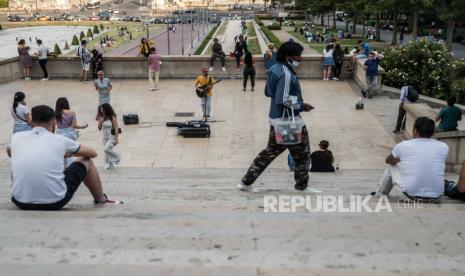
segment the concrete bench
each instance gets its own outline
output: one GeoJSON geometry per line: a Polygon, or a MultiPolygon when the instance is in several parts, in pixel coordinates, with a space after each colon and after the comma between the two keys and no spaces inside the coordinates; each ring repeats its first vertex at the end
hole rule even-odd
{"type": "Polygon", "coordinates": [[[465,158],[465,131],[459,131],[443,132],[434,134],[434,138],[442,142],[446,143],[449,147],[449,152],[448,156],[446,160],[446,172],[459,172],[461,168],[463,162],[465,158]]]}
{"type": "Polygon", "coordinates": [[[410,104],[404,104],[404,109],[406,110],[406,114],[405,133],[407,137],[412,137],[413,135],[413,127],[415,122],[418,117],[427,117],[433,120],[435,120],[435,119],[438,114],[436,111],[426,104],[422,103],[414,103],[410,104]]]}

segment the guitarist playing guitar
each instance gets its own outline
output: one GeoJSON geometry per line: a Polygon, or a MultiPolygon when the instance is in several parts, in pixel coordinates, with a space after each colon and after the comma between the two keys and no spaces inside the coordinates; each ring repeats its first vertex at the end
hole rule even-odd
{"type": "Polygon", "coordinates": [[[202,75],[198,76],[195,82],[195,86],[197,95],[201,98],[201,105],[204,117],[206,122],[210,118],[210,114],[212,103],[212,91],[213,85],[222,80],[215,81],[212,77],[208,75],[208,68],[202,68],[202,75]]]}

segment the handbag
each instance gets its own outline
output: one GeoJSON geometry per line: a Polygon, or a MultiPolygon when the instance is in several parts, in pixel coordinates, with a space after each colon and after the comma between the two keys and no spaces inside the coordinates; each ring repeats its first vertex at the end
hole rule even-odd
{"type": "Polygon", "coordinates": [[[288,145],[292,145],[301,143],[302,139],[302,130],[305,124],[301,117],[294,117],[294,110],[291,106],[291,115],[290,117],[289,112],[286,108],[283,113],[283,117],[273,120],[273,124],[275,135],[275,139],[277,144],[288,145]]]}
{"type": "MultiPolygon", "coordinates": [[[[116,134],[116,132],[114,128],[112,129],[111,130],[111,134],[114,135],[116,134]]],[[[122,133],[122,129],[120,128],[118,128],[118,134],[121,134],[122,133]]]]}
{"type": "Polygon", "coordinates": [[[139,122],[139,118],[137,114],[133,114],[129,113],[130,114],[124,114],[123,117],[123,122],[125,125],[138,124],[139,122]]]}

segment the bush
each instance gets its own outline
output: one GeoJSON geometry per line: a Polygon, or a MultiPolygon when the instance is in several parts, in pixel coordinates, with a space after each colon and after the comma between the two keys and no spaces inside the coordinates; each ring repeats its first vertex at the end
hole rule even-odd
{"type": "Polygon", "coordinates": [[[457,98],[457,102],[462,103],[460,104],[465,104],[465,60],[460,60],[462,61],[456,61],[454,65],[453,66],[455,70],[454,71],[453,78],[454,76],[454,81],[452,85],[452,92],[457,98]]]}
{"type": "Polygon", "coordinates": [[[99,34],[99,27],[96,25],[94,25],[93,32],[95,34],[99,34]]]}
{"type": "Polygon", "coordinates": [[[257,17],[256,16],[255,20],[257,24],[261,27],[262,26],[264,26],[264,23],[257,17]]]}
{"type": "Polygon", "coordinates": [[[430,43],[425,39],[411,42],[402,46],[387,49],[383,60],[381,66],[385,69],[386,73],[383,78],[383,84],[399,88],[406,83],[410,83],[422,94],[437,98],[444,99],[451,95],[451,87],[453,63],[453,57],[444,43],[430,43]]]}
{"type": "Polygon", "coordinates": [[[270,30],[281,30],[281,27],[279,23],[274,23],[271,25],[266,27],[270,30]]]}
{"type": "Polygon", "coordinates": [[[76,46],[79,45],[79,40],[77,36],[75,34],[72,39],[72,43],[71,44],[76,46]]]}
{"type": "Polygon", "coordinates": [[[55,44],[54,49],[54,53],[57,55],[61,55],[62,53],[62,52],[58,44],[55,44]]]}
{"type": "Polygon", "coordinates": [[[208,34],[201,44],[197,49],[194,54],[195,55],[200,55],[208,44],[209,42],[213,37],[216,31],[219,26],[219,24],[212,28],[212,29],[208,34]]]}
{"type": "Polygon", "coordinates": [[[282,43],[281,42],[266,26],[261,26],[261,29],[268,39],[268,40],[274,44],[277,49],[281,46],[282,43]]]}
{"type": "Polygon", "coordinates": [[[81,31],[79,40],[82,41],[85,37],[85,35],[83,31],[81,31]]]}
{"type": "Polygon", "coordinates": [[[87,38],[93,38],[93,34],[91,29],[89,28],[87,31],[87,36],[86,34],[87,38]]]}
{"type": "Polygon", "coordinates": [[[101,25],[98,27],[100,27],[100,31],[104,31],[104,27],[103,24],[99,24],[101,25]]]}

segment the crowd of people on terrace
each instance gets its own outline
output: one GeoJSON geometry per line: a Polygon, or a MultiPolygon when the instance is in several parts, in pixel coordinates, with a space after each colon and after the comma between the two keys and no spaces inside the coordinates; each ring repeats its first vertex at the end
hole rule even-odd
{"type": "MultiPolygon", "coordinates": [[[[90,125],[78,123],[77,116],[66,96],[57,99],[55,109],[44,105],[36,105],[29,111],[25,93],[16,91],[11,108],[11,115],[13,119],[13,134],[6,153],[11,157],[12,179],[11,194],[13,203],[23,210],[60,210],[71,200],[82,181],[89,190],[96,204],[114,204],[120,202],[109,199],[104,192],[98,170],[93,161],[97,154],[95,150],[78,142],[80,129],[86,129],[90,125]]],[[[319,142],[320,149],[312,153],[307,128],[300,114],[316,109],[304,99],[296,70],[302,60],[303,47],[292,39],[282,44],[278,50],[270,43],[264,56],[266,76],[265,96],[270,98],[268,144],[256,157],[236,188],[245,192],[257,192],[253,184],[273,160],[286,150],[290,151],[289,164],[296,182],[294,188],[299,191],[308,191],[309,172],[334,172],[334,157],[326,140],[319,142]],[[291,112],[302,125],[299,140],[294,143],[282,143],[278,120],[291,112]]],[[[457,185],[444,179],[445,163],[449,150],[447,145],[432,138],[436,129],[434,120],[421,116],[415,121],[412,139],[398,143],[386,159],[387,167],[373,195],[388,195],[393,187],[397,187],[402,195],[410,199],[427,202],[437,202],[443,194],[453,198],[465,200],[465,162],[457,185]]],[[[110,79],[106,78],[101,66],[94,76],[94,87],[98,97],[96,111],[97,129],[102,131],[104,157],[104,168],[110,170],[118,166],[122,158],[115,148],[120,142],[120,131],[116,112],[111,105],[111,93],[113,86],[110,79]]],[[[210,68],[201,68],[202,73],[195,81],[195,87],[207,86],[206,96],[201,98],[201,106],[206,119],[211,116],[213,85],[214,80],[209,74],[213,69],[216,58],[220,58],[223,71],[225,70],[224,53],[219,40],[213,42],[210,68]]],[[[246,38],[241,34],[237,39],[235,49],[232,55],[236,60],[236,70],[243,66],[243,90],[246,91],[247,79],[251,78],[251,91],[255,89],[255,60],[249,50],[246,38]]],[[[161,57],[147,40],[142,40],[140,54],[146,57],[149,75],[149,91],[158,90],[161,57]]],[[[339,78],[344,56],[340,45],[331,43],[325,48],[323,61],[325,81],[332,77],[332,66],[336,69],[335,78],[339,78]]],[[[376,82],[377,70],[381,55],[371,50],[366,42],[360,41],[360,45],[364,52],[355,58],[369,58],[363,63],[366,75],[375,79],[368,81],[368,88],[364,93],[371,98],[370,84],[376,82]]],[[[457,129],[457,121],[461,119],[461,110],[454,106],[456,100],[451,98],[436,119],[440,122],[438,131],[452,131],[457,129]]],[[[92,57],[83,40],[77,52],[82,64],[81,80],[87,81],[92,57]]],[[[409,88],[401,94],[401,103],[407,103],[409,88]]],[[[26,50],[24,43],[18,49],[19,53],[26,50]]],[[[32,64],[32,60],[22,60],[23,64],[32,64]]],[[[47,56],[39,50],[38,56],[47,56]]],[[[25,70],[25,80],[30,77],[25,70]]]]}

